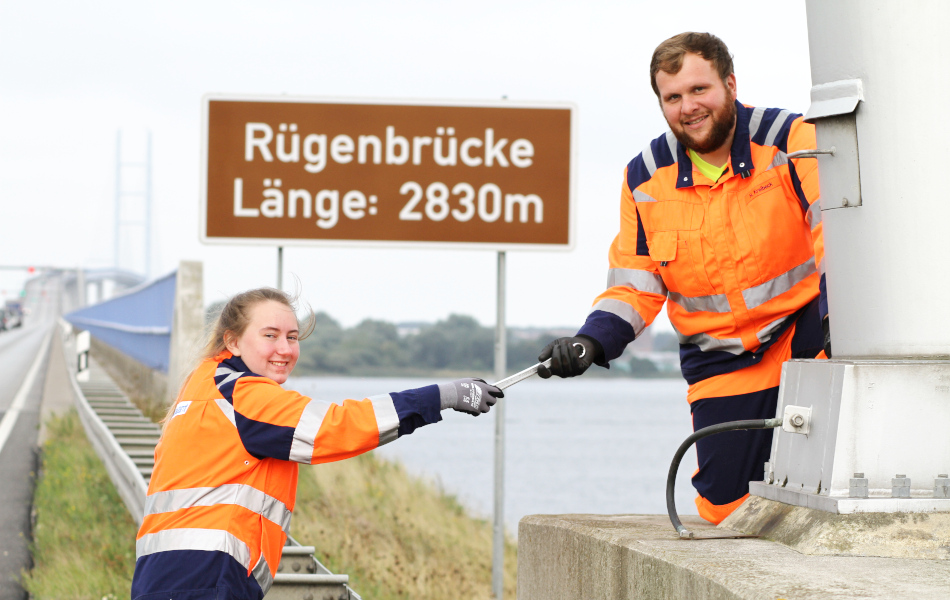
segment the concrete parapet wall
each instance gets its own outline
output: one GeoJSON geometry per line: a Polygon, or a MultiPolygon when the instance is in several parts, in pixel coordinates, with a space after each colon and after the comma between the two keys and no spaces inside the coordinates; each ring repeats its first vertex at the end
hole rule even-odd
{"type": "Polygon", "coordinates": [[[187,374],[195,367],[201,349],[204,333],[203,278],[203,263],[192,261],[181,261],[176,276],[176,291],[171,334],[168,381],[165,400],[168,405],[175,400],[187,374]]]}
{"type": "MultiPolygon", "coordinates": [[[[763,599],[950,598],[950,561],[841,556],[806,556],[777,543],[761,539],[715,539],[679,540],[667,517],[656,515],[534,515],[523,518],[519,525],[518,600],[619,600],[623,599],[688,600],[763,599]]],[[[710,525],[697,517],[684,517],[684,524],[700,538],[736,533],[710,525]]]]}
{"type": "MultiPolygon", "coordinates": [[[[675,532],[670,524],[654,516],[618,516],[572,515],[548,516],[535,515],[523,518],[519,525],[518,600],[564,600],[593,599],[610,600],[631,598],[708,599],[729,599],[738,598],[714,582],[663,556],[665,552],[644,552],[637,546],[643,542],[642,537],[654,540],[666,538],[674,543],[670,550],[686,549],[684,544],[675,539],[675,532]]],[[[702,520],[685,518],[689,527],[701,527],[702,520]]]]}
{"type": "Polygon", "coordinates": [[[154,419],[164,416],[168,391],[168,378],[165,374],[154,370],[92,336],[90,353],[129,397],[146,415],[154,419]]]}
{"type": "Polygon", "coordinates": [[[90,330],[92,334],[91,353],[112,378],[146,415],[154,419],[163,417],[167,406],[173,402],[184,379],[196,363],[204,333],[204,312],[202,296],[203,267],[201,262],[182,261],[174,273],[144,285],[138,292],[131,292],[121,299],[121,305],[115,302],[97,305],[98,312],[91,316],[73,315],[74,326],[90,330]],[[165,340],[164,345],[143,354],[138,344],[146,342],[153,345],[153,338],[165,340]],[[168,367],[168,373],[163,372],[164,366],[168,367]],[[153,324],[144,327],[141,322],[153,324]],[[148,313],[143,322],[142,315],[148,313]]]}

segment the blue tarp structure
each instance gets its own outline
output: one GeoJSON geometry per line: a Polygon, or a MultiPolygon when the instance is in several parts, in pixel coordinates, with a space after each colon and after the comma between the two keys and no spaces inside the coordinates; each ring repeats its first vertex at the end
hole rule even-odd
{"type": "Polygon", "coordinates": [[[170,340],[175,298],[177,270],[168,275],[144,284],[106,301],[69,313],[64,318],[77,328],[89,331],[93,336],[151,368],[167,373],[169,366],[170,340]]]}

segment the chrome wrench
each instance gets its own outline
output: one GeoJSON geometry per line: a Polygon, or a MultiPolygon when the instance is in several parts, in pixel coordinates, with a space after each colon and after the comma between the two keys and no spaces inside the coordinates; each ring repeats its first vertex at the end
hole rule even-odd
{"type": "MultiPolygon", "coordinates": [[[[536,375],[540,366],[544,366],[550,368],[553,359],[548,359],[545,361],[534,365],[526,369],[512,375],[497,382],[491,385],[503,390],[517,383],[536,375]]],[[[573,346],[580,349],[579,357],[583,357],[586,353],[585,347],[579,343],[574,343],[573,346]]]]}

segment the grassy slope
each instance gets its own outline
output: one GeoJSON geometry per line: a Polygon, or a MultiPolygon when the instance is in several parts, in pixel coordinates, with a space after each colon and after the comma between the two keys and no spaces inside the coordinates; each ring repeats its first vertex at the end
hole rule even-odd
{"type": "MultiPolygon", "coordinates": [[[[316,546],[319,559],[332,571],[349,573],[353,588],[365,598],[374,600],[463,598],[478,599],[491,597],[491,561],[492,527],[488,521],[470,518],[455,499],[425,482],[408,476],[402,466],[366,454],[347,461],[301,468],[292,535],[302,543],[316,546]]],[[[505,596],[515,598],[516,566],[516,545],[508,539],[505,568],[505,596]]]]}
{"type": "MultiPolygon", "coordinates": [[[[302,543],[317,546],[318,557],[334,572],[350,574],[350,586],[368,600],[409,599],[490,598],[491,562],[491,523],[469,517],[455,499],[406,474],[402,466],[379,460],[371,454],[337,463],[301,468],[292,535],[302,543]]],[[[23,578],[24,587],[37,599],[99,599],[111,595],[128,599],[134,565],[135,526],[73,412],[46,422],[51,436],[43,448],[43,467],[33,503],[38,517],[34,533],[34,570],[23,578]]],[[[506,552],[506,597],[515,598],[516,548],[510,540],[506,552]]]]}
{"type": "Polygon", "coordinates": [[[52,599],[101,599],[111,594],[117,598],[128,598],[135,561],[135,524],[118,495],[105,469],[86,437],[75,410],[61,416],[48,419],[49,438],[43,447],[43,466],[34,497],[36,517],[33,546],[34,569],[23,577],[23,585],[37,600],[52,599]]]}

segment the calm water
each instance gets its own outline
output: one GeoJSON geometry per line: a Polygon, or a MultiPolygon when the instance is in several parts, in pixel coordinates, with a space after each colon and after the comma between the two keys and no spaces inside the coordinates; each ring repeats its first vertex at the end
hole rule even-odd
{"type": "MultiPolygon", "coordinates": [[[[532,378],[507,389],[506,473],[505,523],[515,533],[519,519],[528,514],[590,513],[609,514],[627,513],[666,514],[665,485],[670,462],[678,446],[692,431],[683,380],[580,379],[547,381],[532,378]]],[[[442,422],[421,429],[375,451],[378,455],[402,462],[410,472],[427,477],[457,497],[477,515],[490,517],[493,504],[494,411],[478,418],[448,410],[442,422]]],[[[359,398],[431,384],[432,380],[409,378],[319,378],[293,378],[284,386],[318,399],[340,402],[346,398],[359,398]]],[[[682,461],[676,487],[677,508],[681,514],[696,514],[689,477],[697,466],[692,449],[682,461]]]]}

